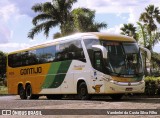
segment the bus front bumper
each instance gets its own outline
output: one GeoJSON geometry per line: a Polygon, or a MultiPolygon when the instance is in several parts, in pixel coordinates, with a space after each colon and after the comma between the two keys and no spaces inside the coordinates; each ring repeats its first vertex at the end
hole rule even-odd
{"type": "Polygon", "coordinates": [[[109,82],[108,82],[104,85],[106,85],[104,88],[104,93],[110,94],[114,94],[121,93],[121,94],[126,93],[144,93],[145,87],[145,83],[144,81],[136,82],[121,82],[111,81],[109,82]]]}

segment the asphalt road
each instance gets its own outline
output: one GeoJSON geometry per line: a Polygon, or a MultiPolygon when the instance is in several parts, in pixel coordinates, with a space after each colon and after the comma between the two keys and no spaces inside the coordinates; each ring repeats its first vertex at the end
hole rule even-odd
{"type": "MultiPolygon", "coordinates": [[[[141,98],[135,97],[123,98],[122,100],[118,101],[112,101],[112,100],[108,98],[104,99],[93,99],[88,101],[74,100],[70,99],[56,100],[48,100],[44,97],[40,97],[40,99],[36,100],[22,100],[18,97],[20,96],[0,96],[0,109],[160,109],[160,98],[141,98]]],[[[160,117],[160,116],[153,116],[156,117],[160,117]]],[[[140,115],[141,117],[143,116],[141,115],[140,115]]],[[[147,118],[149,116],[148,114],[147,118]]],[[[90,117],[89,115],[88,117],[90,117]]]]}

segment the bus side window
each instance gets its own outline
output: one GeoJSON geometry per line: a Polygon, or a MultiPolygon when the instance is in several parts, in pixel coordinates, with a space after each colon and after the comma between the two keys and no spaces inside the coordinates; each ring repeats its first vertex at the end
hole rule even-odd
{"type": "Polygon", "coordinates": [[[85,62],[86,62],[85,55],[84,57],[84,52],[82,48],[81,41],[79,40],[75,41],[73,41],[69,46],[69,53],[70,51],[73,55],[73,58],[71,59],[79,60],[85,62]]]}
{"type": "Polygon", "coordinates": [[[72,60],[80,60],[84,62],[86,61],[84,55],[84,54],[81,43],[78,39],[78,41],[74,41],[61,44],[56,46],[56,54],[55,58],[56,57],[55,61],[59,61],[72,60]]]}
{"type": "Polygon", "coordinates": [[[55,54],[56,48],[55,46],[48,46],[50,47],[45,47],[44,50],[43,54],[44,56],[43,55],[44,60],[46,63],[49,62],[53,62],[55,58],[55,54]]]}
{"type": "Polygon", "coordinates": [[[36,55],[38,62],[38,64],[40,64],[44,63],[43,52],[43,48],[38,49],[36,51],[36,55]]]}
{"type": "Polygon", "coordinates": [[[28,65],[31,65],[38,64],[38,61],[36,55],[36,50],[30,50],[29,52],[27,62],[28,60],[28,65]]]}

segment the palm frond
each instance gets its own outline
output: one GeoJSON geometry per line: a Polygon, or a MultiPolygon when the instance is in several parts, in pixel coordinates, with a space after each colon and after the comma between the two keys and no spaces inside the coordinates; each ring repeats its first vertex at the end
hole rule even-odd
{"type": "Polygon", "coordinates": [[[55,10],[55,9],[51,2],[45,2],[43,5],[43,12],[47,13],[55,10]]]}
{"type": "Polygon", "coordinates": [[[35,12],[43,12],[43,4],[41,3],[36,3],[31,9],[35,12]]]}
{"type": "Polygon", "coordinates": [[[54,26],[58,25],[58,22],[56,21],[47,21],[45,22],[40,24],[31,29],[32,30],[28,33],[28,37],[32,39],[34,39],[32,38],[36,35],[34,34],[37,34],[42,31],[44,30],[44,34],[45,34],[47,38],[49,33],[50,28],[54,27],[54,26]]]}
{"type": "Polygon", "coordinates": [[[38,22],[48,20],[52,20],[53,17],[50,15],[45,13],[41,13],[43,14],[40,14],[35,17],[34,17],[32,21],[33,25],[37,25],[38,22]]]}
{"type": "Polygon", "coordinates": [[[107,28],[107,24],[103,22],[99,23],[95,23],[95,25],[98,29],[107,28]]]}
{"type": "Polygon", "coordinates": [[[53,27],[57,26],[58,25],[58,21],[48,21],[44,23],[44,33],[46,36],[47,38],[49,34],[49,30],[53,27]]]}
{"type": "Polygon", "coordinates": [[[33,39],[35,35],[36,34],[37,34],[43,30],[44,26],[43,22],[42,24],[38,25],[31,29],[31,30],[28,34],[28,38],[29,38],[33,39]]]}

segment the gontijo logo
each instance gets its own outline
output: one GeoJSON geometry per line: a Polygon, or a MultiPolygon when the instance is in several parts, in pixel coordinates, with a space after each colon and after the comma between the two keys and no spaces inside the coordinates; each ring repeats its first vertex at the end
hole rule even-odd
{"type": "Polygon", "coordinates": [[[23,75],[35,74],[42,73],[42,67],[37,67],[35,68],[28,68],[22,69],[20,70],[20,74],[23,75]]]}

